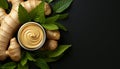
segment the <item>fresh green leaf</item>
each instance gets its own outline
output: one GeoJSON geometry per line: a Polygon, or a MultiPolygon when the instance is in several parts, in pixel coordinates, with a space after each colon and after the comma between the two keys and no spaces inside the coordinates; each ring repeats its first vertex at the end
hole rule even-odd
{"type": "Polygon", "coordinates": [[[29,69],[28,64],[26,64],[23,66],[20,64],[18,64],[17,69],[29,69]]]}
{"type": "Polygon", "coordinates": [[[26,52],[24,51],[22,51],[22,57],[20,62],[22,66],[26,65],[28,60],[26,54],[26,52]]]}
{"type": "Polygon", "coordinates": [[[56,13],[60,13],[67,9],[69,7],[73,0],[60,0],[56,3],[55,4],[53,7],[53,9],[56,13]]]}
{"type": "Polygon", "coordinates": [[[40,68],[43,69],[50,69],[47,63],[44,59],[39,58],[39,60],[38,58],[35,64],[40,68]]]}
{"type": "Polygon", "coordinates": [[[52,23],[58,20],[58,19],[60,15],[56,15],[51,17],[46,18],[45,24],[46,23],[52,23]]]}
{"type": "Polygon", "coordinates": [[[54,0],[42,0],[48,3],[50,3],[54,0]]]}
{"type": "Polygon", "coordinates": [[[31,55],[29,52],[23,52],[22,58],[20,62],[22,66],[26,65],[29,59],[30,62],[31,61],[36,61],[31,55]]]}
{"type": "Polygon", "coordinates": [[[0,0],[0,8],[7,9],[8,9],[8,5],[7,0],[0,0]]]}
{"type": "Polygon", "coordinates": [[[56,23],[56,24],[59,28],[60,29],[66,31],[67,31],[67,28],[61,24],[60,23],[56,23]]]}
{"type": "Polygon", "coordinates": [[[15,69],[16,67],[16,63],[14,62],[9,62],[5,64],[0,68],[3,69],[15,69]]]}
{"type": "Polygon", "coordinates": [[[58,26],[53,23],[49,23],[51,24],[41,24],[45,29],[50,30],[58,30],[60,28],[58,26]]]}
{"type": "Polygon", "coordinates": [[[59,14],[60,16],[59,15],[59,20],[64,19],[68,17],[68,13],[64,13],[66,14],[59,14]]]}
{"type": "Polygon", "coordinates": [[[50,57],[57,57],[64,53],[64,51],[65,51],[70,47],[72,46],[70,45],[60,45],[55,51],[51,51],[48,55],[50,57]]]}
{"type": "Polygon", "coordinates": [[[30,13],[30,15],[31,19],[32,19],[37,22],[41,23],[45,23],[45,19],[44,10],[44,6],[45,2],[40,3],[35,9],[33,9],[30,13]]]}
{"type": "Polygon", "coordinates": [[[26,56],[23,56],[20,62],[23,67],[27,62],[28,60],[26,56]]]}
{"type": "Polygon", "coordinates": [[[54,62],[60,59],[63,55],[63,54],[57,57],[55,57],[49,58],[51,57],[47,58],[45,58],[43,59],[47,62],[54,62]]]}
{"type": "Polygon", "coordinates": [[[36,61],[31,55],[30,53],[26,52],[26,56],[29,61],[36,61]]]}
{"type": "Polygon", "coordinates": [[[68,14],[66,13],[64,14],[59,14],[46,18],[45,24],[46,23],[52,23],[58,21],[56,20],[64,19],[68,17],[68,14]]]}
{"type": "Polygon", "coordinates": [[[30,21],[30,17],[29,14],[25,8],[21,5],[19,5],[18,14],[20,23],[24,23],[30,21]]]}

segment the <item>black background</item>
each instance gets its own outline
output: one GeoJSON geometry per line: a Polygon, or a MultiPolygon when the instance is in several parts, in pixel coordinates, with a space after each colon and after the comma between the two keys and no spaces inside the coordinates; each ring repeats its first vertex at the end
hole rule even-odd
{"type": "Polygon", "coordinates": [[[119,68],[120,61],[119,63],[120,55],[120,50],[119,46],[120,46],[118,37],[119,29],[118,30],[119,26],[117,24],[117,5],[115,0],[74,0],[73,4],[71,6],[67,12],[69,12],[69,18],[66,20],[62,22],[68,29],[70,31],[66,32],[62,32],[62,36],[61,39],[63,42],[61,43],[65,43],[72,44],[72,47],[68,50],[66,51],[64,56],[58,61],[57,62],[49,63],[51,69],[119,69],[120,67],[119,68]]]}
{"type": "Polygon", "coordinates": [[[52,69],[119,69],[120,67],[119,68],[120,61],[119,63],[120,55],[120,50],[119,45],[120,47],[118,36],[119,31],[118,28],[119,28],[117,24],[117,12],[116,7],[117,5],[115,0],[74,0],[73,4],[72,5],[69,9],[69,18],[63,22],[66,27],[67,27],[69,31],[63,34],[61,38],[63,39],[65,43],[70,43],[72,44],[72,48],[71,48],[66,52],[64,57],[60,60],[56,62],[52,63],[49,64],[51,68],[52,69]]]}

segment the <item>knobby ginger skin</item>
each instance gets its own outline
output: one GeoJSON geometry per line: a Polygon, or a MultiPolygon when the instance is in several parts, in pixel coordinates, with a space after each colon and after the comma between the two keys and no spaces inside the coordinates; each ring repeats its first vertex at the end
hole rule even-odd
{"type": "Polygon", "coordinates": [[[6,14],[4,9],[0,8],[0,25],[1,27],[1,22],[3,19],[7,14],[6,14]]]}
{"type": "Polygon", "coordinates": [[[47,40],[42,48],[38,49],[41,51],[43,51],[47,50],[51,51],[55,50],[58,46],[58,41],[54,40],[47,40]]]}
{"type": "Polygon", "coordinates": [[[7,51],[6,52],[7,55],[14,61],[19,61],[21,58],[21,50],[20,46],[17,41],[16,38],[12,38],[10,41],[10,45],[7,51]]]}
{"type": "Polygon", "coordinates": [[[48,50],[52,50],[52,51],[56,49],[58,46],[58,41],[56,41],[60,39],[60,32],[57,30],[46,30],[46,33],[48,40],[47,40],[42,48],[40,48],[41,51],[48,50]]]}
{"type": "MultiPolygon", "coordinates": [[[[0,14],[1,14],[0,18],[1,20],[2,16],[3,18],[4,19],[0,21],[1,26],[0,27],[0,61],[2,61],[6,59],[7,55],[5,54],[10,40],[14,35],[15,31],[16,33],[20,25],[20,23],[18,17],[18,9],[20,2],[24,8],[29,12],[33,9],[40,3],[43,1],[37,0],[30,0],[26,1],[20,0],[7,0],[12,3],[12,8],[10,13],[8,14],[7,15],[3,9],[2,8],[2,12],[0,9],[0,14]],[[4,18],[3,16],[4,16],[5,16],[4,18]]],[[[46,3],[45,4],[45,15],[49,15],[51,12],[50,6],[46,3]]]]}

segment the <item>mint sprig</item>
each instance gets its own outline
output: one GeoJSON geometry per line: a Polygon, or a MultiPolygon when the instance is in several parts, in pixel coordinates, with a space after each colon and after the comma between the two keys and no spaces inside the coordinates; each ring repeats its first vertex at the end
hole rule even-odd
{"type": "MultiPolygon", "coordinates": [[[[29,21],[32,21],[40,23],[46,30],[56,30],[61,29],[65,31],[67,31],[67,29],[60,23],[59,22],[59,21],[64,19],[68,17],[68,14],[67,13],[63,14],[66,9],[70,6],[73,0],[59,0],[55,3],[52,3],[54,4],[50,7],[53,9],[53,14],[52,14],[49,16],[45,16],[44,6],[45,2],[50,3],[54,1],[52,0],[42,0],[43,2],[41,3],[35,8],[30,12],[28,13],[26,9],[20,4],[18,10],[18,17],[21,24],[22,22],[22,24],[29,21]]],[[[10,62],[3,64],[4,63],[0,62],[0,69],[5,69],[7,66],[7,69],[29,69],[29,62],[32,62],[38,66],[39,68],[44,69],[49,69],[49,67],[47,63],[50,62],[54,62],[61,58],[64,54],[65,51],[71,47],[71,45],[60,45],[56,50],[52,51],[36,51],[36,53],[23,50],[21,51],[23,52],[22,55],[22,60],[21,58],[20,62],[10,62]],[[38,53],[37,54],[37,55],[34,54],[38,53]]],[[[8,4],[6,0],[0,0],[0,8],[7,9],[8,9],[8,4]]]]}

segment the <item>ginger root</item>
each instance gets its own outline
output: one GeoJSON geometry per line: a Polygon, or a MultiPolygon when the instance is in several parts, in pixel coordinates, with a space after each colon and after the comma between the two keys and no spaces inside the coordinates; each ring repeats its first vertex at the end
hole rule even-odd
{"type": "MultiPolygon", "coordinates": [[[[0,8],[0,20],[1,18],[0,25],[1,23],[0,28],[0,61],[2,61],[6,59],[7,58],[6,51],[9,45],[10,38],[11,39],[14,35],[16,31],[17,33],[18,27],[19,29],[20,23],[18,17],[18,8],[20,3],[28,12],[29,12],[36,7],[36,6],[42,2],[43,1],[37,0],[26,0],[28,1],[20,0],[7,0],[12,3],[12,8],[9,14],[6,14],[5,10],[0,8]]],[[[51,9],[49,5],[50,4],[45,3],[45,15],[49,15],[51,13],[51,9]]],[[[12,56],[11,58],[13,58],[12,56]]]]}
{"type": "Polygon", "coordinates": [[[19,61],[21,58],[21,50],[20,46],[17,41],[16,38],[12,38],[10,41],[10,45],[7,51],[6,52],[7,55],[14,61],[19,61]]]}
{"type": "Polygon", "coordinates": [[[1,22],[3,19],[7,14],[6,14],[4,9],[0,8],[0,25],[1,27],[1,22]]]}
{"type": "Polygon", "coordinates": [[[61,39],[60,38],[60,32],[57,30],[48,30],[46,31],[47,37],[48,39],[57,40],[61,39]]]}
{"type": "Polygon", "coordinates": [[[39,49],[42,51],[47,50],[51,50],[52,51],[56,49],[58,45],[58,41],[56,41],[60,39],[60,32],[57,30],[46,30],[46,33],[48,40],[47,40],[42,48],[39,49]]]}
{"type": "Polygon", "coordinates": [[[52,51],[56,49],[58,45],[58,42],[55,40],[47,40],[43,46],[43,47],[39,49],[42,51],[48,50],[52,51]]]}

